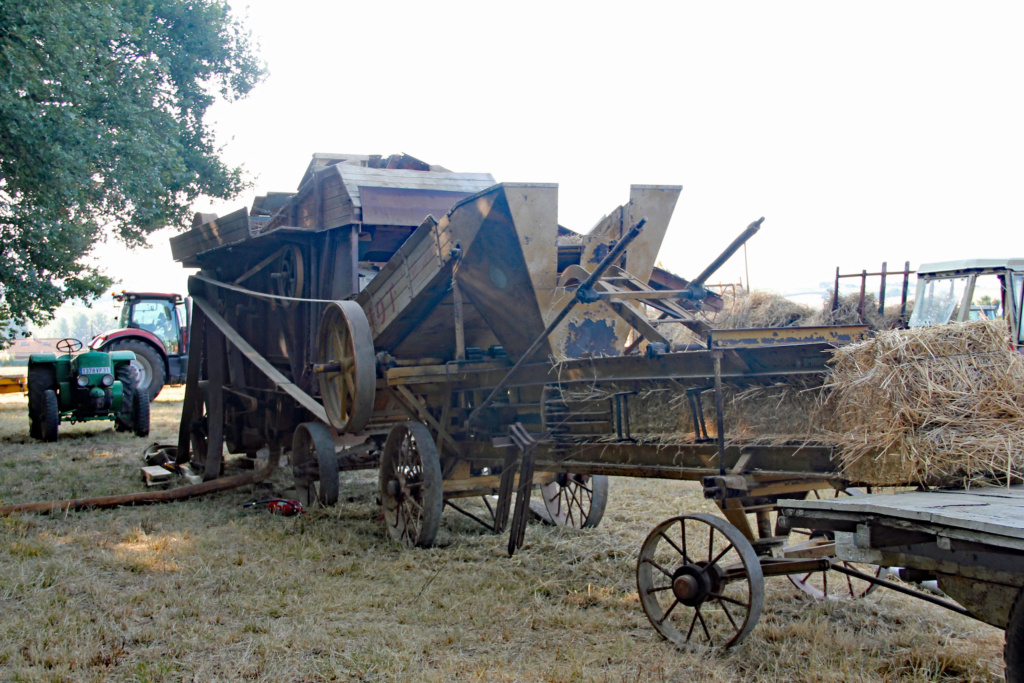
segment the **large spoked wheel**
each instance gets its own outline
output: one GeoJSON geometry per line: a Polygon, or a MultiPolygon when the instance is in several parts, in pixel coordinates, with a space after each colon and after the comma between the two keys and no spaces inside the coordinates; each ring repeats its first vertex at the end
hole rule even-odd
{"type": "MultiPolygon", "coordinates": [[[[294,245],[288,245],[283,250],[276,262],[275,267],[271,274],[274,293],[280,296],[292,298],[301,297],[304,284],[304,263],[300,249],[294,245]]],[[[283,307],[291,308],[299,302],[285,299],[280,301],[283,307]]]]}
{"type": "Polygon", "coordinates": [[[637,565],[637,585],[642,606],[653,626],[663,636],[682,647],[729,647],[743,641],[759,619],[764,597],[763,573],[754,549],[738,529],[723,520],[708,514],[697,513],[670,518],[654,528],[642,545],[637,565]]]}
{"type": "MultiPolygon", "coordinates": [[[[800,574],[788,575],[789,579],[796,588],[816,599],[843,600],[851,600],[865,597],[876,589],[879,585],[844,574],[824,570],[800,574]]],[[[810,545],[835,543],[832,532],[810,529],[793,528],[789,530],[791,542],[810,545]]],[[[835,560],[833,563],[878,578],[885,578],[888,573],[887,568],[869,564],[835,560]]],[[[848,488],[843,490],[833,489],[820,493],[816,490],[811,493],[816,498],[823,498],[856,495],[863,495],[863,492],[855,488],[848,488]]]]}
{"type": "Polygon", "coordinates": [[[332,435],[328,427],[318,421],[299,424],[293,436],[292,449],[293,476],[299,500],[307,507],[316,502],[327,506],[337,504],[339,492],[339,476],[338,461],[332,435]]]}
{"type": "Polygon", "coordinates": [[[559,473],[555,481],[540,486],[543,503],[552,524],[580,529],[597,527],[603,516],[608,498],[608,477],[603,475],[587,475],[559,473]]]}
{"type": "Polygon", "coordinates": [[[367,319],[361,307],[353,301],[337,301],[328,305],[322,317],[317,337],[317,365],[321,397],[331,425],[342,433],[357,432],[365,426],[373,410],[376,378],[376,360],[374,354],[373,339],[367,319]]]}
{"type": "Polygon", "coordinates": [[[389,533],[393,539],[408,546],[429,547],[436,537],[443,509],[442,477],[437,450],[429,430],[420,423],[406,422],[394,426],[389,433],[381,457],[379,483],[379,492],[389,533]]]}

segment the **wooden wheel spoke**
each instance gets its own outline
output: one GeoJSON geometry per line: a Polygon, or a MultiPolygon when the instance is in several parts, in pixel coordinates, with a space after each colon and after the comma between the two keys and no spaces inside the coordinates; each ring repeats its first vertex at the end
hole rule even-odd
{"type": "Polygon", "coordinates": [[[707,639],[708,645],[713,645],[713,640],[707,627],[706,623],[698,605],[695,609],[696,616],[700,623],[703,631],[707,639]]]}
{"type": "Polygon", "coordinates": [[[677,605],[681,604],[677,598],[673,598],[673,602],[672,603],[665,612],[661,618],[658,623],[661,624],[665,622],[677,605]]]}
{"type": "MultiPolygon", "coordinates": [[[[659,533],[663,539],[678,552],[685,562],[689,564],[692,564],[684,549],[675,544],[664,532],[659,533]]],[[[682,540],[685,548],[685,534],[682,540]]]]}
{"type": "Polygon", "coordinates": [[[721,595],[714,595],[715,598],[718,599],[720,605],[723,611],[734,630],[740,630],[728,609],[727,603],[723,600],[721,595]]]}
{"type": "Polygon", "coordinates": [[[745,608],[749,608],[749,603],[743,602],[739,600],[723,594],[711,593],[710,596],[722,602],[726,602],[734,604],[745,608]]]}
{"type": "Polygon", "coordinates": [[[714,557],[714,559],[710,560],[709,564],[715,564],[726,554],[735,547],[730,542],[719,554],[714,557]]]}
{"type": "Polygon", "coordinates": [[[648,595],[667,590],[670,590],[674,587],[670,584],[669,585],[652,587],[647,590],[648,595]]]}
{"type": "Polygon", "coordinates": [[[666,576],[673,579],[673,573],[668,571],[659,564],[654,560],[650,558],[645,557],[642,561],[651,565],[660,571],[666,576]]]}

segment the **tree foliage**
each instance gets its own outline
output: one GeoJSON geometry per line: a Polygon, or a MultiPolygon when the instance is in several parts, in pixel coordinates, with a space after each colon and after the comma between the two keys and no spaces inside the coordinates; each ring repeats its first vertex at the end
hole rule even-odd
{"type": "Polygon", "coordinates": [[[233,100],[245,96],[264,76],[247,33],[223,0],[0,0],[0,324],[20,325],[27,319],[45,323],[58,305],[69,299],[91,300],[108,288],[112,280],[85,259],[108,229],[129,246],[141,246],[150,232],[166,225],[187,226],[191,203],[200,195],[229,199],[244,187],[240,169],[228,167],[220,160],[211,130],[203,120],[208,108],[219,98],[233,100]]]}

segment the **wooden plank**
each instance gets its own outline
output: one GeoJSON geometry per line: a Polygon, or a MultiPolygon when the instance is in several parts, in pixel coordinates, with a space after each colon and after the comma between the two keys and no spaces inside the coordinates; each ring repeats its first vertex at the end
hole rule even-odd
{"type": "Polygon", "coordinates": [[[280,389],[294,398],[300,405],[311,413],[319,420],[325,423],[329,423],[326,413],[322,405],[288,379],[268,361],[264,358],[227,323],[208,302],[199,297],[193,297],[193,301],[206,315],[208,320],[218,327],[231,344],[237,347],[246,357],[250,361],[280,389]]]}
{"type": "Polygon", "coordinates": [[[835,512],[900,519],[918,523],[949,527],[1020,539],[1024,539],[1024,486],[1007,489],[956,491],[911,492],[892,494],[881,494],[824,500],[785,501],[786,507],[823,513],[835,512]]]}

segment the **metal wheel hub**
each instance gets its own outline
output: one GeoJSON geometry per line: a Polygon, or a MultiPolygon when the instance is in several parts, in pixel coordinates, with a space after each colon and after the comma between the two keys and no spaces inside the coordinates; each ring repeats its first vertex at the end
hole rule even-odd
{"type": "Polygon", "coordinates": [[[719,593],[722,585],[722,574],[717,565],[709,565],[705,561],[683,565],[675,570],[672,581],[672,590],[676,598],[684,605],[691,607],[701,604],[709,599],[710,595],[719,593]]]}

